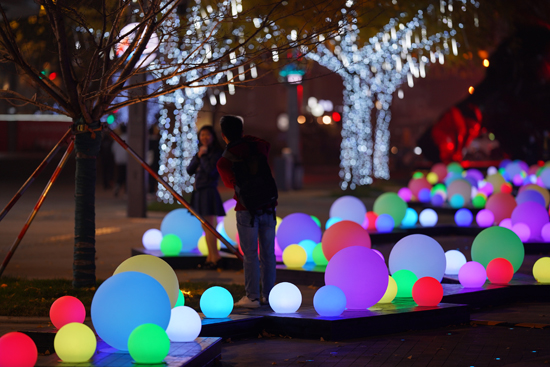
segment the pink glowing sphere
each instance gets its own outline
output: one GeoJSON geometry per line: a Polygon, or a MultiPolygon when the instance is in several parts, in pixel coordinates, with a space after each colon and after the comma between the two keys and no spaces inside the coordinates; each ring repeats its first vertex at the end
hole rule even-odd
{"type": "Polygon", "coordinates": [[[493,225],[495,221],[494,215],[492,211],[487,209],[481,209],[476,215],[476,222],[478,226],[484,228],[489,227],[493,225]]]}
{"type": "Polygon", "coordinates": [[[75,322],[78,323],[83,323],[86,316],[86,311],[82,302],[78,299],[72,296],[64,296],[55,300],[50,308],[50,319],[53,325],[58,329],[67,324],[75,322]]]}
{"type": "Polygon", "coordinates": [[[371,241],[369,233],[360,225],[351,221],[344,220],[334,224],[327,229],[324,233],[321,241],[322,245],[322,249],[326,259],[330,261],[333,256],[342,249],[352,246],[361,246],[370,249],[371,247],[371,241]]]}
{"type": "Polygon", "coordinates": [[[491,260],[487,266],[486,273],[488,278],[491,283],[496,284],[507,284],[511,281],[513,277],[514,271],[512,264],[507,259],[503,258],[496,258],[491,260]]]}
{"type": "Polygon", "coordinates": [[[36,364],[38,356],[37,348],[33,340],[26,334],[19,332],[11,332],[0,337],[0,367],[32,367],[36,364]]]}
{"type": "Polygon", "coordinates": [[[541,231],[541,236],[544,242],[550,242],[550,223],[548,223],[544,225],[541,231]]]}
{"type": "Polygon", "coordinates": [[[481,181],[479,185],[479,192],[484,194],[487,196],[488,196],[492,195],[493,191],[493,185],[490,183],[485,181],[481,181]]]}
{"type": "Polygon", "coordinates": [[[445,164],[441,163],[437,163],[433,165],[431,169],[431,172],[434,172],[438,177],[438,181],[441,182],[446,178],[448,171],[447,172],[447,167],[445,164]]]}
{"type": "Polygon", "coordinates": [[[302,213],[294,213],[289,215],[288,215],[283,219],[276,232],[277,239],[279,246],[282,251],[288,246],[292,244],[297,244],[301,241],[307,239],[311,240],[317,243],[321,238],[321,229],[311,217],[310,215],[302,213]]]}
{"type": "Polygon", "coordinates": [[[383,260],[379,255],[369,248],[361,246],[352,246],[343,249],[334,255],[330,260],[325,271],[325,284],[339,287],[345,294],[347,302],[347,309],[352,310],[366,309],[377,303],[385,294],[389,281],[388,270],[383,260]]]}
{"type": "Polygon", "coordinates": [[[462,286],[466,288],[478,288],[483,286],[487,278],[486,270],[481,263],[473,261],[469,261],[460,268],[458,275],[459,281],[462,286]]]}
{"type": "Polygon", "coordinates": [[[419,197],[419,192],[422,188],[426,188],[431,191],[432,185],[427,181],[428,180],[424,177],[421,178],[413,179],[409,181],[408,187],[410,190],[413,196],[417,198],[419,197]]]}
{"type": "Polygon", "coordinates": [[[527,242],[529,239],[531,235],[530,229],[528,225],[524,223],[520,222],[515,224],[510,229],[519,237],[522,242],[527,242]]]}
{"type": "Polygon", "coordinates": [[[512,230],[512,223],[511,218],[504,218],[499,224],[500,227],[506,228],[512,230]]]}
{"type": "Polygon", "coordinates": [[[411,200],[412,196],[411,190],[407,187],[402,187],[404,188],[399,189],[397,193],[398,196],[406,202],[408,202],[411,200]]]}
{"type": "Polygon", "coordinates": [[[517,205],[515,198],[511,194],[507,193],[495,193],[487,199],[486,203],[485,208],[491,211],[494,215],[494,222],[499,223],[506,218],[510,218],[514,210],[517,205]]]}
{"type": "Polygon", "coordinates": [[[443,297],[443,287],[439,281],[432,277],[422,277],[415,282],[412,289],[412,295],[413,299],[418,306],[430,306],[428,307],[436,306],[440,303],[443,297]]]}
{"type": "Polygon", "coordinates": [[[541,205],[535,202],[524,202],[516,207],[513,212],[511,217],[513,226],[514,225],[521,222],[528,225],[531,233],[530,239],[541,239],[541,232],[542,228],[545,224],[549,223],[549,217],[548,213],[545,208],[541,205]]]}

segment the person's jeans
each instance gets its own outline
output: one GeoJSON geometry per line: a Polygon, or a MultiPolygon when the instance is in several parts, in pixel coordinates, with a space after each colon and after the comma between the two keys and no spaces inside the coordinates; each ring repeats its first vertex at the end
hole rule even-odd
{"type": "Polygon", "coordinates": [[[254,215],[253,223],[251,225],[251,214],[246,211],[236,211],[237,226],[241,248],[245,257],[243,262],[244,270],[246,295],[250,300],[260,299],[260,280],[262,287],[262,294],[267,300],[271,290],[275,284],[276,270],[276,262],[274,246],[276,221],[273,213],[267,213],[260,211],[254,215]],[[259,257],[258,254],[258,241],[259,243],[259,257]]]}

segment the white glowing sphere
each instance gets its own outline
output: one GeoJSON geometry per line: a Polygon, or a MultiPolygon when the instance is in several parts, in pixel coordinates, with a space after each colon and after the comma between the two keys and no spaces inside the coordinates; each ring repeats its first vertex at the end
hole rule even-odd
{"type": "Polygon", "coordinates": [[[197,312],[188,306],[176,306],[171,311],[171,317],[166,332],[169,338],[173,342],[190,342],[195,340],[200,333],[202,326],[201,318],[197,312]]]}
{"type": "Polygon", "coordinates": [[[445,252],[446,264],[445,274],[450,275],[458,275],[460,269],[467,261],[466,257],[460,251],[456,250],[450,250],[445,252]]]}
{"type": "Polygon", "coordinates": [[[297,311],[301,305],[302,301],[302,295],[300,291],[297,286],[291,283],[286,282],[282,282],[274,286],[271,291],[269,295],[269,303],[274,312],[279,313],[293,313],[297,311]]]}
{"type": "Polygon", "coordinates": [[[438,216],[436,212],[432,209],[428,208],[423,210],[422,211],[419,216],[419,220],[420,224],[424,227],[432,227],[436,225],[438,220],[438,216]]]}
{"type": "Polygon", "coordinates": [[[162,240],[163,236],[161,231],[157,229],[149,229],[143,234],[142,239],[142,243],[144,247],[148,250],[160,250],[160,244],[162,240]]]}

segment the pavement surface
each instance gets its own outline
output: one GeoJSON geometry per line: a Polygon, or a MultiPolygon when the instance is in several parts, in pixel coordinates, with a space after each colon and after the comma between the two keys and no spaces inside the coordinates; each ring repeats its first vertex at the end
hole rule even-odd
{"type": "MultiPolygon", "coordinates": [[[[252,339],[226,340],[223,345],[221,365],[226,366],[501,366],[548,366],[550,362],[550,303],[523,303],[519,300],[514,304],[472,311],[471,324],[336,342],[294,339],[265,334],[252,339]]],[[[72,263],[74,216],[74,161],[70,160],[54,186],[6,269],[3,275],[33,278],[72,278],[72,263]]],[[[148,212],[146,218],[127,218],[127,197],[123,194],[115,198],[112,189],[105,189],[98,184],[96,202],[96,221],[97,279],[107,279],[119,264],[130,256],[131,247],[141,247],[141,237],[148,228],[159,228],[165,213],[148,212]]],[[[280,192],[278,216],[282,217],[295,212],[302,212],[317,216],[323,224],[329,217],[329,210],[338,190],[337,169],[331,168],[306,169],[304,189],[297,191],[280,192]]],[[[0,260],[3,260],[27,219],[55,166],[53,161],[0,223],[0,260]]],[[[0,156],[0,209],[5,206],[40,162],[40,154],[18,158],[0,156]]],[[[179,281],[211,281],[219,284],[244,283],[243,271],[225,271],[176,270],[179,281]]],[[[10,331],[37,328],[48,324],[48,318],[20,318],[0,317],[0,336],[10,331]]],[[[469,249],[474,238],[453,236],[436,238],[445,250],[461,249],[469,259],[469,249]]],[[[545,254],[528,254],[520,272],[530,274],[532,264],[545,254]]],[[[315,288],[300,286],[305,306],[312,305],[315,288]]],[[[383,244],[376,247],[387,257],[393,244],[383,244]]],[[[233,193],[221,188],[222,199],[228,199],[233,193]]],[[[374,198],[364,200],[368,210],[372,210],[374,198]]],[[[388,187],[395,192],[399,187],[388,187]]]]}

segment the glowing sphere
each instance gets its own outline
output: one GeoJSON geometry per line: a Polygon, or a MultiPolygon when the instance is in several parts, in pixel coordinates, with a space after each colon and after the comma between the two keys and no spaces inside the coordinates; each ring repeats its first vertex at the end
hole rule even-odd
{"type": "Polygon", "coordinates": [[[483,228],[492,226],[494,224],[495,220],[494,215],[492,211],[487,209],[481,209],[476,215],[476,222],[478,226],[483,228]]]}
{"type": "Polygon", "coordinates": [[[437,163],[432,166],[431,171],[432,172],[438,175],[439,182],[442,182],[445,178],[447,175],[447,167],[445,164],[441,163],[437,163]]]}
{"type": "Polygon", "coordinates": [[[433,307],[438,305],[441,301],[443,297],[443,287],[439,281],[431,277],[422,277],[415,282],[412,289],[412,295],[413,299],[418,306],[433,307]]]}
{"type": "Polygon", "coordinates": [[[143,324],[135,328],[130,335],[128,341],[128,350],[130,355],[137,364],[158,364],[162,363],[169,352],[170,348],[170,341],[166,331],[162,328],[155,324],[147,323],[149,324],[143,324]]]}
{"type": "Polygon", "coordinates": [[[459,195],[463,197],[464,202],[469,202],[471,199],[471,191],[472,185],[467,180],[463,179],[457,179],[451,182],[447,188],[447,195],[451,198],[455,195],[459,195]]]}
{"type": "Polygon", "coordinates": [[[502,193],[512,193],[512,191],[513,189],[511,184],[507,182],[506,182],[502,184],[500,191],[502,193]]]}
{"type": "Polygon", "coordinates": [[[490,183],[484,180],[479,183],[479,192],[483,194],[487,197],[493,194],[493,185],[490,183]]]}
{"type": "Polygon", "coordinates": [[[512,226],[511,230],[518,235],[518,236],[522,242],[527,242],[529,239],[531,235],[530,229],[528,225],[524,223],[520,222],[513,225],[512,226]]]}
{"type": "Polygon", "coordinates": [[[49,312],[51,323],[58,329],[69,323],[83,323],[86,316],[86,311],[82,302],[78,299],[72,296],[63,296],[54,301],[49,312]]]}
{"type": "Polygon", "coordinates": [[[322,239],[322,247],[325,257],[330,261],[334,254],[343,249],[352,246],[362,246],[367,248],[371,248],[371,241],[369,233],[362,227],[356,223],[351,221],[343,221],[336,223],[324,232],[322,239]]]}
{"type": "Polygon", "coordinates": [[[322,245],[322,243],[318,243],[314,249],[312,255],[313,261],[316,265],[321,266],[325,266],[329,263],[325,256],[323,252],[322,245]]]}
{"type": "Polygon", "coordinates": [[[418,196],[418,200],[423,203],[426,203],[430,202],[431,198],[431,190],[427,188],[422,188],[419,192],[418,196]]]}
{"type": "Polygon", "coordinates": [[[457,211],[454,216],[455,223],[460,227],[466,227],[470,226],[473,220],[473,215],[471,211],[466,208],[462,208],[458,210],[457,211]]]}
{"type": "Polygon", "coordinates": [[[178,297],[175,305],[173,307],[184,306],[185,302],[185,298],[182,291],[180,289],[178,292],[178,297]]]}
{"type": "Polygon", "coordinates": [[[403,187],[398,190],[397,194],[400,198],[406,202],[408,202],[411,200],[412,196],[411,190],[407,187],[403,187]]]}
{"type": "Polygon", "coordinates": [[[384,294],[387,288],[388,282],[388,271],[384,261],[379,255],[369,248],[358,246],[351,246],[343,249],[337,253],[330,259],[325,271],[325,284],[330,285],[334,285],[342,289],[346,296],[347,302],[347,308],[353,310],[369,308],[378,302],[384,294]]]}
{"type": "Polygon", "coordinates": [[[114,275],[101,284],[94,295],[91,306],[91,317],[97,335],[112,347],[122,350],[127,350],[127,344],[130,333],[138,326],[145,323],[154,323],[163,328],[167,327],[170,320],[170,312],[171,306],[170,299],[162,285],[155,279],[149,275],[140,272],[126,271],[114,275]]]}
{"type": "Polygon", "coordinates": [[[302,295],[298,287],[291,283],[286,282],[282,282],[275,285],[270,292],[268,297],[270,306],[274,312],[279,313],[293,313],[297,311],[301,305],[302,301],[302,295]]]}
{"type": "Polygon", "coordinates": [[[307,254],[305,249],[299,245],[294,244],[286,247],[283,251],[283,262],[287,267],[292,268],[301,268],[306,264],[307,260],[307,254]]]}
{"type": "Polygon", "coordinates": [[[514,271],[512,264],[506,259],[502,258],[495,258],[488,263],[486,270],[487,277],[491,283],[496,284],[508,284],[513,277],[514,271]]]}
{"type": "MultiPolygon", "coordinates": [[[[321,229],[309,215],[302,213],[294,213],[286,216],[282,221],[276,233],[279,246],[284,251],[286,247],[293,244],[297,244],[301,241],[307,239],[311,240],[317,243],[321,241],[321,229]]],[[[361,218],[362,223],[363,218],[361,218]]]]}
{"type": "Polygon", "coordinates": [[[202,295],[200,299],[200,308],[205,317],[210,318],[227,318],[233,309],[233,297],[227,289],[219,286],[214,286],[207,289],[202,295]]]}
{"type": "MultiPolygon", "coordinates": [[[[202,234],[203,230],[199,220],[192,215],[187,209],[180,208],[172,211],[167,214],[162,221],[161,226],[161,231],[164,237],[168,234],[175,234],[180,238],[182,245],[182,252],[188,252],[196,248],[199,239],[202,234]]],[[[161,244],[161,251],[162,249],[162,242],[161,244]]]]}
{"type": "Polygon", "coordinates": [[[407,206],[406,202],[402,199],[395,193],[391,192],[386,192],[379,196],[375,201],[373,207],[373,211],[378,215],[384,214],[388,214],[392,216],[394,220],[394,223],[401,223],[405,215],[406,210],[407,206]]]}
{"type": "Polygon", "coordinates": [[[372,211],[368,211],[366,215],[367,227],[368,230],[373,231],[376,229],[375,224],[378,214],[372,211]]]}
{"type": "Polygon", "coordinates": [[[365,206],[363,202],[358,198],[353,196],[342,196],[333,202],[330,208],[329,217],[338,217],[344,220],[348,220],[353,221],[361,225],[367,211],[365,206]]]}
{"type": "Polygon", "coordinates": [[[237,224],[235,207],[233,207],[228,210],[226,210],[226,215],[223,220],[223,224],[224,230],[228,237],[235,243],[237,242],[236,237],[237,239],[237,224]]]}
{"type": "Polygon", "coordinates": [[[471,177],[476,183],[482,181],[484,178],[484,176],[482,172],[476,169],[469,169],[466,171],[466,175],[465,178],[471,177]]]}
{"type": "Polygon", "coordinates": [[[550,223],[548,223],[544,225],[541,230],[541,236],[544,242],[550,242],[550,223]]]}
{"type": "Polygon", "coordinates": [[[178,235],[172,234],[166,234],[163,238],[161,242],[161,251],[164,256],[178,256],[182,249],[182,244],[181,240],[178,235]]]}
{"type": "Polygon", "coordinates": [[[396,297],[402,298],[403,297],[412,297],[412,291],[414,284],[419,278],[411,271],[406,269],[402,269],[392,274],[392,276],[395,281],[397,286],[397,290],[396,297]]]}
{"type": "Polygon", "coordinates": [[[439,180],[439,179],[438,175],[434,172],[429,172],[426,176],[426,178],[429,183],[433,185],[437,183],[439,180]]]}
{"type": "Polygon", "coordinates": [[[201,318],[197,312],[188,306],[179,306],[171,309],[171,316],[169,324],[165,331],[172,342],[190,342],[195,340],[199,336],[202,326],[201,318]]]}
{"type": "Polygon", "coordinates": [[[441,195],[445,200],[447,197],[447,190],[445,185],[441,183],[439,183],[434,186],[431,191],[432,196],[434,196],[437,194],[441,195]]]}
{"type": "Polygon", "coordinates": [[[433,209],[427,208],[423,210],[422,210],[419,216],[419,220],[420,224],[424,227],[432,227],[436,225],[438,220],[438,218],[437,214],[433,209]]]}
{"type": "Polygon", "coordinates": [[[325,229],[327,229],[335,223],[336,223],[342,220],[342,218],[337,217],[333,217],[328,219],[325,225],[325,229]]]}
{"type": "Polygon", "coordinates": [[[308,240],[303,240],[298,243],[299,246],[303,248],[306,252],[307,256],[307,258],[306,262],[313,262],[313,251],[317,245],[318,243],[315,242],[311,240],[307,239],[308,240]]]}
{"type": "Polygon", "coordinates": [[[431,190],[432,186],[427,180],[426,178],[418,178],[414,179],[414,178],[410,180],[408,184],[408,188],[410,189],[412,196],[418,198],[419,191],[423,188],[426,188],[431,190]]]}
{"type": "Polygon", "coordinates": [[[370,249],[373,251],[381,257],[383,261],[384,260],[385,262],[385,259],[383,255],[380,251],[375,249],[370,249]]]}
{"type": "MultiPolygon", "coordinates": [[[[202,255],[208,255],[208,246],[207,244],[205,235],[203,235],[199,238],[197,246],[199,251],[202,255]]],[[[216,240],[217,248],[219,251],[221,248],[221,244],[219,240],[216,240]]]]}
{"type": "Polygon", "coordinates": [[[330,317],[340,316],[346,307],[346,297],[343,291],[339,287],[332,285],[325,285],[317,290],[314,296],[313,303],[315,309],[317,313],[321,316],[330,317]]]}
{"type": "Polygon", "coordinates": [[[544,283],[546,284],[550,283],[550,257],[542,257],[536,261],[534,265],[532,270],[534,278],[540,283],[544,283]]]}
{"type": "Polygon", "coordinates": [[[460,269],[458,275],[459,281],[462,286],[466,288],[478,288],[483,286],[487,278],[485,267],[481,264],[475,261],[470,261],[463,265],[460,269]]]}
{"type": "Polygon", "coordinates": [[[397,284],[393,277],[389,276],[387,289],[383,296],[379,301],[378,303],[391,303],[395,298],[397,294],[397,284]]]}
{"type": "Polygon", "coordinates": [[[430,201],[432,205],[438,207],[442,206],[445,200],[443,196],[440,193],[436,193],[436,194],[432,196],[430,201]]]}
{"type": "Polygon", "coordinates": [[[422,172],[418,171],[416,172],[414,172],[412,176],[412,178],[420,178],[424,177],[424,174],[422,172]]]}
{"type": "Polygon", "coordinates": [[[477,194],[476,194],[472,200],[472,204],[474,208],[478,209],[483,208],[486,206],[486,198],[485,194],[479,193],[477,194]]]}
{"type": "Polygon", "coordinates": [[[496,194],[500,192],[501,190],[502,185],[506,182],[503,176],[499,173],[494,173],[496,174],[489,175],[486,177],[486,181],[492,185],[493,189],[493,193],[496,194]]]}
{"type": "Polygon", "coordinates": [[[34,341],[26,334],[19,332],[10,332],[0,337],[0,367],[32,367],[36,364],[38,356],[37,348],[34,341]]]}
{"type": "Polygon", "coordinates": [[[518,193],[519,194],[526,190],[533,190],[537,191],[543,196],[545,201],[545,205],[546,209],[549,205],[550,201],[550,194],[549,190],[536,184],[528,184],[530,185],[526,185],[519,188],[518,193]]]}
{"type": "Polygon", "coordinates": [[[516,199],[517,204],[519,205],[527,201],[532,201],[536,202],[542,206],[545,207],[545,201],[543,196],[540,192],[533,190],[525,190],[517,194],[516,199]]]}
{"type": "Polygon", "coordinates": [[[415,226],[418,220],[418,215],[416,211],[412,208],[407,208],[405,215],[401,223],[401,227],[404,228],[411,228],[415,226]]]}
{"type": "Polygon", "coordinates": [[[376,221],[376,228],[378,232],[383,233],[388,233],[392,231],[394,227],[394,221],[392,216],[384,213],[379,215],[376,221]]]}
{"type": "Polygon", "coordinates": [[[475,238],[471,247],[471,254],[472,260],[481,263],[485,268],[492,259],[501,257],[507,259],[512,263],[515,273],[519,269],[524,259],[524,246],[521,240],[512,230],[498,226],[494,226],[482,230],[475,238]]]}
{"type": "Polygon", "coordinates": [[[540,180],[542,181],[543,185],[546,189],[550,189],[550,167],[545,167],[541,172],[539,176],[540,180]]]}
{"type": "Polygon", "coordinates": [[[456,162],[452,162],[447,165],[447,171],[449,172],[458,173],[462,173],[463,169],[460,163],[456,162]]]}
{"type": "Polygon", "coordinates": [[[443,277],[446,267],[446,257],[443,249],[437,241],[428,236],[420,234],[414,234],[405,237],[398,241],[393,247],[390,253],[389,260],[389,269],[392,276],[398,271],[404,269],[410,270],[419,278],[426,276],[430,276],[440,281],[443,277]]]}
{"type": "Polygon", "coordinates": [[[456,250],[449,250],[445,252],[446,261],[446,265],[445,274],[450,275],[457,275],[461,267],[467,262],[466,258],[460,251],[456,250]]]}
{"type": "Polygon", "coordinates": [[[315,216],[311,215],[311,217],[318,226],[321,227],[321,223],[319,219],[315,216]]]}
{"type": "Polygon", "coordinates": [[[143,234],[142,239],[142,243],[144,247],[145,248],[149,250],[160,250],[160,246],[162,239],[163,236],[161,231],[157,229],[149,229],[143,234]]]}
{"type": "Polygon", "coordinates": [[[531,233],[530,239],[541,239],[541,234],[542,228],[545,224],[549,223],[549,215],[545,208],[541,205],[535,202],[524,202],[516,207],[512,213],[511,220],[512,218],[512,224],[514,225],[521,222],[528,225],[531,233]]]}
{"type": "Polygon", "coordinates": [[[55,335],[54,342],[55,351],[58,357],[64,362],[71,362],[76,363],[88,361],[94,354],[96,350],[97,342],[94,332],[86,325],[81,323],[76,322],[67,324],[60,328],[55,335]]]}

